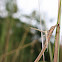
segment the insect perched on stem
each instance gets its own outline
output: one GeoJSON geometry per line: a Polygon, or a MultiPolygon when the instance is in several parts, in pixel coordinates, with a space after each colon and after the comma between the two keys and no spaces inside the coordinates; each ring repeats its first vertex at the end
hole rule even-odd
{"type": "Polygon", "coordinates": [[[42,31],[38,29],[34,28],[31,28],[37,30],[41,32],[45,32],[46,36],[46,40],[45,44],[43,48],[34,62],[38,62],[45,51],[47,47],[51,37],[54,30],[57,25],[56,23],[56,25],[51,27],[50,30],[46,31],[42,31]]]}

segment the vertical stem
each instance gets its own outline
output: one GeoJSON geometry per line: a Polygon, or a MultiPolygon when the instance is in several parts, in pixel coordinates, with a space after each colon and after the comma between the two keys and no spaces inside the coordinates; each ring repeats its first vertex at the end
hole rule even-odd
{"type": "MultiPolygon", "coordinates": [[[[43,55],[43,62],[45,62],[44,52],[43,55]]],[[[44,45],[42,42],[42,47],[43,49],[44,45]]],[[[42,41],[43,43],[43,38],[44,38],[42,35],[42,41]]]]}
{"type": "MultiPolygon", "coordinates": [[[[7,21],[6,30],[7,28],[6,33],[5,45],[5,53],[4,51],[5,55],[8,51],[9,42],[10,34],[10,23],[8,19],[8,17],[6,23],[7,21]]],[[[2,60],[2,62],[7,62],[7,57],[3,57],[2,60]]]]}
{"type": "MultiPolygon", "coordinates": [[[[40,20],[41,30],[42,30],[41,20],[41,16],[40,7],[40,0],[38,0],[39,8],[40,20]]],[[[43,43],[43,33],[41,31],[41,36],[42,44],[42,50],[44,46],[43,45],[44,41],[43,43]]],[[[45,61],[44,58],[44,52],[43,55],[43,62],[45,61]]]]}
{"type": "MultiPolygon", "coordinates": [[[[11,25],[9,21],[9,20],[6,21],[8,22],[7,33],[5,43],[5,53],[9,52],[8,51],[9,44],[10,34],[11,25]]],[[[7,57],[5,57],[5,62],[7,62],[7,57]]]]}
{"type": "Polygon", "coordinates": [[[56,36],[55,43],[55,47],[54,58],[54,62],[59,62],[59,42],[60,38],[59,40],[60,36],[60,25],[59,27],[60,23],[61,13],[61,0],[59,0],[58,5],[58,17],[57,24],[58,24],[56,32],[56,36]]]}
{"type": "MultiPolygon", "coordinates": [[[[3,46],[5,41],[5,35],[6,35],[6,25],[7,25],[6,20],[4,21],[2,25],[2,32],[1,32],[1,42],[0,42],[0,49],[2,51],[3,46]]],[[[1,52],[0,52],[1,53],[1,52]]]]}
{"type": "Polygon", "coordinates": [[[47,48],[49,48],[50,60],[52,62],[53,62],[53,56],[51,46],[50,41],[49,43],[49,47],[47,48]]]}
{"type": "MultiPolygon", "coordinates": [[[[6,23],[7,25],[6,21],[7,20],[5,20],[2,26],[2,30],[1,34],[2,32],[1,37],[0,48],[0,52],[2,55],[2,51],[4,53],[3,49],[5,40],[6,30],[6,23]]],[[[0,62],[1,62],[1,56],[0,58],[0,62]]]]}

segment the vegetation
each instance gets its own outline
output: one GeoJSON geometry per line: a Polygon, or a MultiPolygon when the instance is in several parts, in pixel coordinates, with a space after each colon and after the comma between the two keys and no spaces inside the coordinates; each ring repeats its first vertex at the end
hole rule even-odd
{"type": "MultiPolygon", "coordinates": [[[[2,16],[0,16],[0,62],[28,62],[26,61],[30,62],[34,62],[34,61],[38,55],[42,48],[41,45],[42,47],[40,40],[39,40],[41,36],[41,32],[31,29],[30,27],[38,28],[38,27],[40,24],[39,20],[39,16],[40,16],[37,11],[34,10],[30,15],[21,14],[20,20],[19,18],[15,18],[14,16],[15,12],[16,14],[18,10],[17,4],[13,1],[15,0],[9,0],[5,2],[6,12],[7,10],[8,15],[4,17],[2,16]],[[25,18],[25,21],[28,21],[28,23],[22,21],[24,20],[21,18],[25,18]],[[34,26],[32,23],[32,19],[34,23],[36,23],[34,26]]],[[[54,47],[52,46],[55,46],[51,43],[49,43],[48,53],[47,50],[43,53],[45,53],[45,62],[53,62],[51,61],[55,59],[53,58],[54,56],[54,47]]],[[[41,20],[42,28],[45,32],[46,29],[45,20],[43,20],[45,19],[41,20]]],[[[60,58],[57,60],[60,62],[61,62],[61,58],[62,54],[60,53],[60,58]]],[[[41,57],[40,61],[38,62],[42,62],[41,61],[43,62],[43,58],[41,57]]],[[[60,15],[60,11],[59,10],[58,16],[58,18],[60,18],[59,16],[60,16],[59,13],[60,15]]],[[[54,36],[51,36],[52,40],[54,36]]],[[[60,49],[60,51],[61,53],[62,51],[62,49],[60,49]]],[[[44,40],[45,42],[46,37],[44,40]]],[[[61,19],[59,19],[57,19],[59,20],[61,19]]],[[[44,32],[43,34],[45,34],[44,32]]],[[[58,56],[59,57],[59,53],[58,56]]],[[[57,37],[57,34],[56,35],[57,37]]],[[[59,48],[58,49],[59,51],[59,48]]]]}

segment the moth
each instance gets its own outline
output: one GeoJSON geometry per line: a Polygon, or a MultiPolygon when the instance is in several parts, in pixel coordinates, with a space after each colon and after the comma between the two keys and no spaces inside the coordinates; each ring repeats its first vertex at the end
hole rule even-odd
{"type": "MultiPolygon", "coordinates": [[[[52,34],[55,28],[58,24],[56,24],[56,25],[51,27],[50,30],[49,29],[47,34],[47,39],[49,39],[45,42],[45,44],[42,50],[41,51],[36,59],[34,62],[38,62],[45,51],[47,47],[49,42],[52,35],[52,34]]],[[[45,31],[41,31],[41,32],[45,32],[45,31]]],[[[38,29],[35,29],[35,30],[38,30],[38,29]]],[[[34,28],[33,28],[34,29],[34,28]]],[[[39,30],[40,31],[40,30],[39,30]]]]}

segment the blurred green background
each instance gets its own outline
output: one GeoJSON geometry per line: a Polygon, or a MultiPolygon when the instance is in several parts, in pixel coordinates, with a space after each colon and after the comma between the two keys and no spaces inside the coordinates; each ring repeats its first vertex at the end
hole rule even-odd
{"type": "MultiPolygon", "coordinates": [[[[8,1],[4,1],[5,7],[6,10],[5,11],[3,9],[3,12],[0,11],[0,15],[1,13],[0,18],[0,62],[34,62],[34,61],[38,55],[42,48],[41,45],[41,39],[40,41],[41,37],[41,33],[38,31],[32,29],[29,27],[33,27],[38,28],[39,24],[40,26],[39,18],[40,14],[39,16],[39,12],[35,11],[36,10],[32,11],[29,15],[24,14],[20,14],[20,19],[13,15],[18,12],[18,8],[16,2],[13,1],[15,0],[6,0],[8,1]],[[8,14],[4,16],[5,12],[6,11],[7,13],[8,14]],[[23,22],[24,19],[26,22],[23,22]],[[31,19],[32,21],[33,19],[33,23],[32,23],[31,19]],[[35,24],[37,25],[33,25],[34,22],[34,24],[37,23],[35,24]]],[[[50,59],[49,48],[47,53],[47,49],[45,52],[45,61],[50,62],[50,59]]],[[[46,30],[46,26],[45,21],[43,18],[41,21],[42,26],[42,30],[46,30]]],[[[62,47],[60,44],[60,62],[62,62],[62,47]]],[[[51,45],[53,53],[54,53],[53,45],[51,42],[51,45]]],[[[40,62],[44,60],[42,58],[41,56],[40,62]]],[[[53,36],[50,38],[52,39],[55,37],[53,36]]],[[[45,42],[45,39],[44,40],[45,42]]]]}

